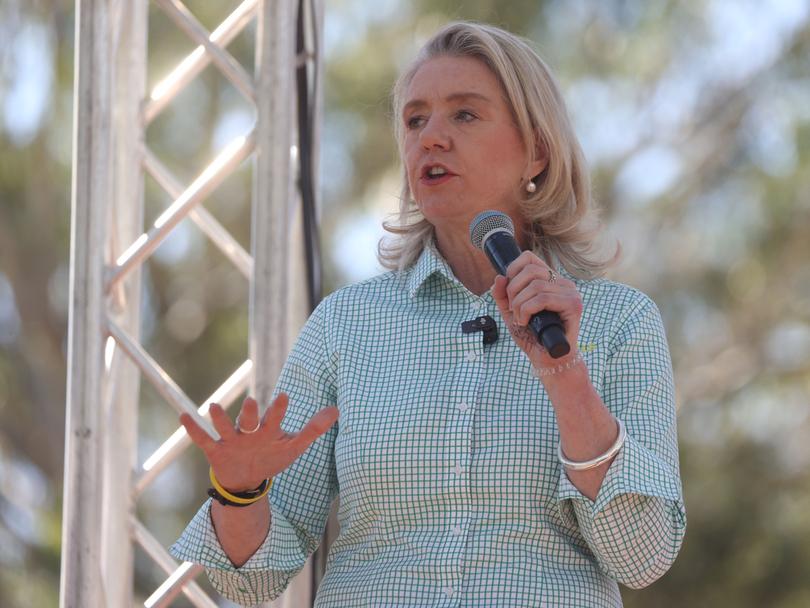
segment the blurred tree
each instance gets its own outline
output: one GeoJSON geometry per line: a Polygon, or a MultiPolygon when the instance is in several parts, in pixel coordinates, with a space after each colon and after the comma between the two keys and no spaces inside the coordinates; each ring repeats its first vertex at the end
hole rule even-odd
{"type": "MultiPolygon", "coordinates": [[[[322,149],[324,259],[328,291],[372,270],[344,263],[355,242],[374,243],[355,238],[396,208],[399,168],[390,128],[389,89],[398,72],[433,29],[450,19],[476,19],[504,26],[529,38],[558,75],[593,172],[594,187],[612,233],[622,240],[626,258],[609,276],[642,289],[658,303],[666,323],[676,371],[684,485],[689,519],[686,543],[672,571],[649,589],[623,592],[627,606],[715,606],[795,608],[810,605],[810,475],[810,397],[810,143],[810,26],[807,3],[743,0],[565,1],[335,0],[327,3],[325,109],[322,149]]],[[[7,607],[56,605],[64,411],[72,103],[73,3],[9,0],[0,6],[0,426],[0,600],[7,607]]],[[[202,400],[247,353],[247,285],[190,224],[158,251],[145,274],[144,335],[149,351],[195,400],[202,400]]],[[[151,148],[183,180],[191,180],[228,138],[248,128],[252,117],[230,85],[210,68],[147,130],[151,148]]],[[[140,514],[168,545],[201,500],[205,472],[200,455],[192,453],[161,476],[158,488],[139,501],[140,514]]],[[[248,246],[250,167],[220,187],[205,206],[248,246]]],[[[150,14],[150,87],[193,45],[153,8],[150,14]]],[[[144,388],[141,436],[144,458],[177,422],[155,392],[144,388]]],[[[199,0],[187,4],[204,25],[212,29],[231,7],[199,0]]],[[[137,592],[147,595],[160,579],[153,566],[138,559],[137,592]]],[[[252,67],[252,29],[235,40],[230,49],[249,71],[252,67]]],[[[170,201],[147,179],[147,220],[151,221],[170,201]]]]}

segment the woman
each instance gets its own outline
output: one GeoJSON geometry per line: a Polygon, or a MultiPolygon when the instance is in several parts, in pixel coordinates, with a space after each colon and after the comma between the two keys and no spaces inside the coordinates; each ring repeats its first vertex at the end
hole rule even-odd
{"type": "Polygon", "coordinates": [[[490,26],[456,22],[436,33],[393,89],[396,131],[405,169],[399,226],[388,227],[399,239],[380,253],[390,272],[330,294],[312,314],[291,353],[276,387],[277,397],[260,421],[256,401],[245,400],[235,428],[218,405],[210,413],[222,439],[215,443],[186,415],[181,422],[210,461],[218,501],[207,502],[172,549],[176,557],[204,564],[215,587],[234,601],[251,604],[278,596],[320,542],[332,500],[340,492],[340,534],[332,545],[316,606],[622,606],[617,582],[635,588],[647,586],[671,567],[683,538],[686,523],[679,476],[671,361],[657,305],[640,291],[598,277],[613,260],[597,260],[592,247],[596,232],[583,159],[552,76],[531,48],[513,35],[490,26]],[[469,243],[468,228],[473,217],[490,208],[507,214],[518,229],[516,237],[525,251],[498,277],[483,254],[469,243]],[[541,309],[559,312],[572,351],[560,360],[549,357],[525,325],[541,309]],[[485,314],[495,319],[501,337],[485,345],[480,332],[462,332],[461,323],[485,314]],[[261,495],[272,477],[269,500],[261,495]]]}

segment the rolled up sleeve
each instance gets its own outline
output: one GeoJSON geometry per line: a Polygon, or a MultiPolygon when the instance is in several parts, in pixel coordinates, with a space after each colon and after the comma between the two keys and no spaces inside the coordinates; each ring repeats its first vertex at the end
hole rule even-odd
{"type": "Polygon", "coordinates": [[[214,588],[222,595],[235,602],[245,605],[250,605],[274,599],[284,591],[289,582],[303,567],[310,552],[311,541],[307,538],[302,538],[298,529],[271,503],[271,527],[264,542],[248,561],[238,568],[233,565],[221,547],[211,521],[210,500],[202,506],[181,536],[170,550],[173,555],[182,560],[203,565],[214,588]]]}
{"type": "MultiPolygon", "coordinates": [[[[332,503],[338,492],[334,447],[338,422],[320,437],[289,467],[275,477],[268,497],[271,513],[271,527],[263,543],[247,562],[238,568],[234,566],[221,547],[210,517],[210,500],[203,505],[169,551],[177,558],[203,565],[214,588],[225,597],[240,604],[251,605],[274,599],[282,593],[291,579],[302,569],[308,558],[320,544],[332,503]]],[[[281,372],[274,394],[284,392],[289,395],[289,404],[281,428],[290,433],[300,431],[313,415],[325,407],[336,403],[334,362],[324,332],[325,300],[307,321],[281,372]]]]}
{"type": "Polygon", "coordinates": [[[602,397],[607,407],[624,422],[628,433],[625,443],[611,464],[595,500],[590,500],[573,485],[562,466],[558,492],[558,504],[562,517],[570,523],[576,523],[601,569],[610,577],[631,588],[642,588],[657,580],[670,568],[678,553],[685,534],[686,516],[679,473],[676,416],[672,366],[665,331],[658,308],[652,300],[639,292],[639,299],[618,329],[611,343],[611,352],[605,374],[602,397]]]}

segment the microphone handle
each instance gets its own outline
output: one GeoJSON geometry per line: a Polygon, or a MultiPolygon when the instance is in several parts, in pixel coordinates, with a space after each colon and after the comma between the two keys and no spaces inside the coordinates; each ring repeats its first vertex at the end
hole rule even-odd
{"type": "MultiPolygon", "coordinates": [[[[544,310],[532,315],[529,324],[538,341],[548,352],[552,358],[561,358],[570,352],[570,347],[565,336],[562,322],[558,313],[544,310]]],[[[521,251],[514,237],[505,231],[493,233],[486,239],[482,247],[494,267],[501,275],[506,276],[508,265],[520,255],[521,251]]]]}

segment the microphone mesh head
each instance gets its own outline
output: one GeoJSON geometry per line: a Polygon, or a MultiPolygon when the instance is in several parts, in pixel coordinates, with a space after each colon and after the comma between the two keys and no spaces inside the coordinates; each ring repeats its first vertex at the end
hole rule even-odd
{"type": "Polygon", "coordinates": [[[505,231],[514,237],[514,226],[512,221],[509,216],[501,212],[489,210],[478,214],[472,221],[470,225],[470,238],[472,243],[476,248],[481,249],[484,243],[484,238],[491,232],[496,230],[505,231]]]}

